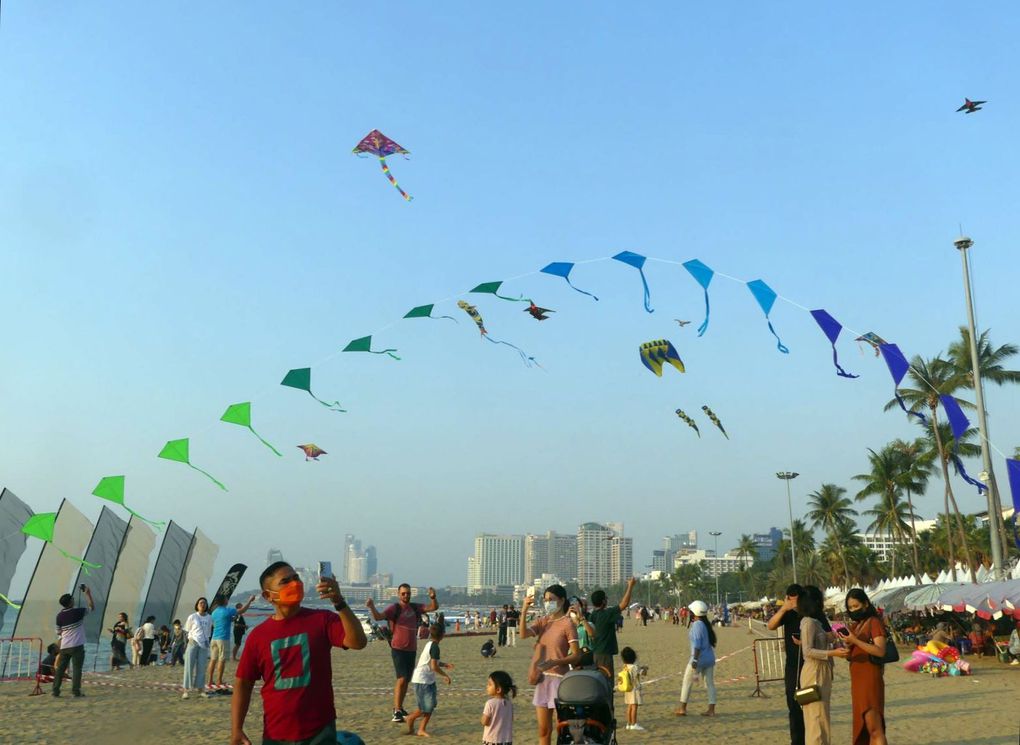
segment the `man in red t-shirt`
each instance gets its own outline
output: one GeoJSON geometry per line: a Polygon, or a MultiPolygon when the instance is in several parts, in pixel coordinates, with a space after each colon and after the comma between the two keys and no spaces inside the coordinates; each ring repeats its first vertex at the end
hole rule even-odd
{"type": "Polygon", "coordinates": [[[332,683],[331,648],[363,649],[367,642],[362,626],[341,595],[335,577],[325,577],[315,586],[320,598],[330,600],[337,612],[304,608],[300,605],[304,595],[303,584],[291,565],[277,561],[262,572],[260,578],[261,596],[274,605],[275,614],[254,628],[250,633],[237,668],[231,711],[231,745],[252,745],[243,728],[255,682],[262,679],[263,721],[263,745],[336,745],[336,717],[332,683]]]}
{"type": "Polygon", "coordinates": [[[426,605],[411,602],[411,586],[405,583],[398,587],[399,601],[390,605],[381,614],[375,607],[374,602],[370,597],[365,604],[376,621],[388,621],[392,635],[390,642],[392,659],[396,676],[394,688],[392,722],[403,722],[408,713],[403,708],[404,699],[416,664],[417,651],[417,631],[422,614],[433,612],[439,608],[434,588],[428,587],[430,603],[426,605]]]}

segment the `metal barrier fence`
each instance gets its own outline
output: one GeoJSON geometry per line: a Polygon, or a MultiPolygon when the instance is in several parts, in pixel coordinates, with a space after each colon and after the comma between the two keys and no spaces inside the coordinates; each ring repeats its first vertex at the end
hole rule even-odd
{"type": "Polygon", "coordinates": [[[0,640],[0,682],[23,681],[34,680],[35,684],[34,691],[29,695],[38,695],[42,693],[39,669],[43,657],[42,650],[43,639],[39,638],[5,638],[0,640]]]}
{"type": "Polygon", "coordinates": [[[783,638],[771,638],[753,640],[753,647],[756,687],[751,696],[766,697],[761,688],[761,683],[784,681],[785,677],[785,647],[783,638]]]}

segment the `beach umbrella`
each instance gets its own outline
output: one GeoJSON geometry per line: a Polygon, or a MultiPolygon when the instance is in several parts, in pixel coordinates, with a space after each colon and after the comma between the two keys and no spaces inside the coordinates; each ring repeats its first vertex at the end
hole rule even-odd
{"type": "Polygon", "coordinates": [[[872,604],[877,607],[881,608],[885,614],[889,614],[897,612],[901,610],[905,607],[904,602],[905,597],[916,589],[913,585],[909,587],[897,587],[886,591],[879,596],[871,598],[872,604]]]}
{"type": "Polygon", "coordinates": [[[904,597],[904,607],[911,610],[922,610],[939,606],[941,597],[951,588],[963,586],[966,583],[958,583],[954,585],[945,583],[933,583],[915,589],[904,597]]]}

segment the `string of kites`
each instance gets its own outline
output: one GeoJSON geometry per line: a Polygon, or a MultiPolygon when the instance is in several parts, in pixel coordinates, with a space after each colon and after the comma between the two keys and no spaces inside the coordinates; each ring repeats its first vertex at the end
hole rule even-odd
{"type": "MultiPolygon", "coordinates": [[[[898,389],[911,366],[897,344],[887,342],[875,332],[868,332],[854,339],[871,345],[884,360],[894,383],[894,397],[904,412],[927,425],[928,421],[923,413],[908,409],[898,389]]],[[[396,182],[385,160],[386,156],[394,154],[408,155],[408,150],[374,129],[354,149],[354,154],[378,156],[384,175],[407,201],[413,199],[396,182]]],[[[954,436],[954,449],[950,456],[962,478],[982,492],[987,486],[968,474],[955,446],[970,427],[970,423],[954,396],[938,395],[954,436]]],[[[684,364],[672,343],[665,338],[642,343],[638,350],[641,363],[659,378],[665,365],[670,365],[679,373],[685,373],[684,364]]],[[[780,354],[790,353],[772,323],[771,312],[779,296],[762,278],[744,283],[760,308],[780,354]]],[[[860,377],[847,371],[840,365],[836,344],[844,327],[825,309],[809,311],[832,348],[832,362],[838,376],[849,380],[860,377]]],[[[705,315],[697,330],[698,338],[707,332],[710,319],[710,286],[717,273],[699,259],[693,259],[680,264],[703,290],[705,315]]],[[[505,301],[529,303],[525,311],[538,321],[548,320],[553,310],[538,306],[530,297],[501,295],[502,280],[478,284],[468,294],[486,294],[505,301]]],[[[157,457],[184,464],[202,474],[225,492],[228,488],[208,472],[191,463],[189,437],[167,441],[157,457]]],[[[280,385],[303,391],[328,410],[340,413],[347,412],[339,402],[320,399],[312,391],[311,368],[296,368],[287,372],[280,385]]],[[[165,524],[139,516],[125,504],[125,476],[103,477],[92,494],[120,505],[158,530],[165,524]]],[[[229,405],[220,421],[246,428],[279,458],[283,454],[252,428],[251,401],[229,405]]],[[[648,257],[629,251],[623,251],[611,257],[590,260],[583,263],[612,260],[637,269],[642,285],[644,310],[652,314],[650,289],[644,271],[648,257]]],[[[491,337],[476,306],[460,299],[456,304],[475,324],[483,340],[513,348],[527,366],[538,365],[536,360],[515,344],[491,337]]],[[[52,544],[56,513],[42,513],[33,516],[22,526],[22,532],[52,544]]],[[[575,286],[571,278],[576,262],[552,262],[537,272],[563,279],[573,290],[598,301],[596,294],[575,286]]],[[[401,359],[394,348],[373,349],[372,335],[351,340],[341,352],[385,355],[395,360],[401,359]]],[[[1014,507],[1020,513],[1020,459],[1007,458],[1006,463],[1014,507]]],[[[457,319],[448,315],[433,315],[435,303],[413,307],[402,319],[457,319]]],[[[313,443],[298,445],[309,461],[328,453],[313,443]]],[[[720,419],[706,404],[701,408],[708,419],[729,439],[720,419]]],[[[675,414],[701,437],[697,423],[680,408],[675,414]]],[[[55,546],[66,557],[81,564],[85,571],[98,567],[55,546]]]]}

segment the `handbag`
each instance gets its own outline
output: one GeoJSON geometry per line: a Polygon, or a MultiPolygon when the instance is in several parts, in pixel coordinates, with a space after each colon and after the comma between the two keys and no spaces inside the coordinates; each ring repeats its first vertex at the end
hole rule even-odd
{"type": "MultiPolygon", "coordinates": [[[[899,661],[900,655],[891,635],[883,623],[883,629],[886,641],[885,646],[885,652],[883,656],[869,655],[869,660],[872,664],[881,665],[890,664],[899,661]]],[[[874,643],[873,634],[868,643],[874,643]]]]}
{"type": "MultiPolygon", "coordinates": [[[[820,701],[822,697],[820,686],[818,684],[801,688],[797,688],[794,692],[794,699],[798,705],[803,706],[820,701]]],[[[803,663],[802,647],[798,646],[798,670],[800,670],[803,663]]]]}

